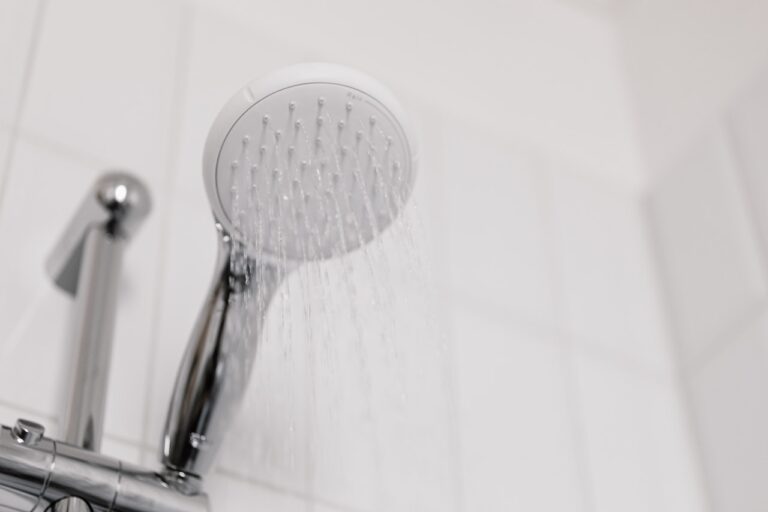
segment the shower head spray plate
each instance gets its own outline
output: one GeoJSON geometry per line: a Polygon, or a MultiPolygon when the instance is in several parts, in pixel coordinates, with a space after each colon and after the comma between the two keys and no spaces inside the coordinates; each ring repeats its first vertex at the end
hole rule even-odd
{"type": "Polygon", "coordinates": [[[416,172],[416,150],[405,124],[402,110],[392,95],[372,78],[346,67],[324,64],[305,64],[287,68],[263,80],[247,85],[230,100],[213,125],[206,144],[204,170],[206,186],[216,219],[227,233],[247,248],[249,253],[291,262],[309,261],[334,257],[361,247],[373,239],[395,219],[410,195],[416,172]]]}

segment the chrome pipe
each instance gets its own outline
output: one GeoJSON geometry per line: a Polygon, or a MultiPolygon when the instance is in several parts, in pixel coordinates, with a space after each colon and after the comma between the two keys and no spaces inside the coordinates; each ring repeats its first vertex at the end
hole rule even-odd
{"type": "Polygon", "coordinates": [[[62,420],[62,438],[65,442],[95,451],[100,451],[114,328],[117,302],[117,285],[123,257],[124,241],[112,237],[102,228],[90,228],[85,236],[82,267],[78,282],[78,293],[76,297],[74,330],[72,338],[74,345],[71,359],[68,398],[62,420]]]}
{"type": "MultiPolygon", "coordinates": [[[[207,496],[203,494],[190,494],[176,482],[165,479],[162,474],[145,470],[88,450],[44,437],[29,438],[25,440],[18,436],[18,423],[13,429],[0,425],[0,510],[11,510],[41,512],[207,512],[209,508],[207,496]]],[[[20,419],[20,423],[31,424],[20,419]]]]}
{"type": "Polygon", "coordinates": [[[78,209],[48,260],[48,271],[58,286],[75,297],[75,318],[72,335],[72,351],[67,398],[62,418],[63,438],[65,442],[94,451],[100,450],[117,302],[118,283],[125,246],[150,211],[149,191],[139,180],[127,173],[113,172],[100,177],[78,209]]]}

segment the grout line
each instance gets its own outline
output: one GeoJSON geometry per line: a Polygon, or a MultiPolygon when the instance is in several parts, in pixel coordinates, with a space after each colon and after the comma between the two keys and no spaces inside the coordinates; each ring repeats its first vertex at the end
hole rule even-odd
{"type": "MultiPolygon", "coordinates": [[[[745,165],[736,153],[736,136],[729,121],[729,117],[725,115],[718,119],[721,126],[714,127],[717,137],[722,143],[727,175],[734,181],[741,204],[744,208],[744,216],[748,226],[746,226],[748,243],[756,249],[760,276],[764,290],[768,288],[768,248],[764,244],[758,227],[757,216],[752,198],[747,192],[748,188],[741,168],[745,165]]],[[[680,370],[689,377],[701,366],[705,364],[733,343],[738,343],[738,333],[742,332],[746,324],[751,324],[759,318],[768,303],[768,295],[763,291],[762,296],[737,313],[723,328],[701,340],[703,348],[685,357],[680,351],[680,370]]],[[[657,261],[661,262],[661,257],[657,255],[657,261]]],[[[683,336],[678,331],[676,336],[683,336]]],[[[673,330],[680,331],[678,326],[673,330]]]]}
{"type": "MultiPolygon", "coordinates": [[[[162,307],[166,292],[163,277],[165,275],[168,244],[171,232],[172,207],[176,196],[172,191],[178,173],[181,131],[183,126],[184,114],[183,110],[186,97],[190,51],[192,44],[192,29],[197,7],[193,4],[179,4],[180,18],[176,60],[174,72],[174,90],[169,127],[170,134],[168,147],[164,188],[166,206],[159,208],[162,213],[160,221],[160,240],[158,250],[159,257],[155,275],[159,276],[157,290],[154,296],[154,304],[150,321],[150,344],[151,348],[147,367],[148,385],[145,392],[142,428],[142,440],[145,444],[151,435],[151,418],[153,398],[156,398],[152,384],[154,380],[159,344],[159,333],[162,317],[162,307]]],[[[145,456],[142,452],[142,463],[145,456]]]]}
{"type": "Polygon", "coordinates": [[[18,131],[18,140],[38,147],[65,159],[82,164],[82,165],[95,168],[108,168],[113,166],[113,164],[102,158],[80,149],[76,149],[47,137],[31,130],[20,127],[18,131]]]}
{"type": "MultiPolygon", "coordinates": [[[[417,284],[417,293],[427,296],[432,293],[435,300],[427,300],[431,307],[428,313],[427,329],[438,339],[441,377],[446,387],[444,391],[447,401],[447,428],[450,432],[449,437],[449,449],[452,453],[453,470],[449,478],[453,487],[451,495],[454,512],[466,512],[466,503],[463,426],[461,415],[459,365],[457,357],[457,342],[452,321],[442,322],[438,319],[452,319],[455,302],[454,294],[442,293],[436,277],[436,270],[426,263],[425,258],[437,256],[431,250],[446,251],[449,245],[448,233],[435,233],[434,248],[422,243],[422,254],[418,263],[425,272],[423,283],[417,284]]],[[[412,194],[411,217],[412,215],[410,236],[415,235],[421,239],[427,229],[427,222],[434,221],[433,214],[445,214],[447,210],[446,183],[442,180],[436,180],[431,196],[420,197],[417,191],[412,194]]],[[[428,108],[422,119],[425,123],[428,117],[434,117],[439,120],[437,129],[430,133],[436,140],[437,147],[445,147],[445,131],[442,112],[428,108]]],[[[432,156],[428,163],[439,168],[444,167],[446,156],[441,152],[432,156]]],[[[441,275],[446,276],[450,265],[447,261],[440,266],[441,275]]],[[[427,184],[422,182],[422,188],[427,184]]]]}
{"type": "Polygon", "coordinates": [[[303,501],[317,504],[332,508],[339,512],[367,512],[364,510],[330,500],[319,498],[308,493],[299,491],[285,487],[266,481],[246,476],[235,471],[219,468],[215,472],[227,478],[266,489],[276,493],[281,494],[299,499],[303,501]]]}
{"type": "Polygon", "coordinates": [[[543,171],[541,176],[537,175],[537,193],[544,237],[544,253],[549,267],[550,285],[554,307],[555,336],[561,339],[564,350],[562,359],[563,369],[562,385],[567,404],[571,439],[573,443],[573,453],[576,469],[576,479],[580,484],[583,512],[592,512],[596,510],[596,493],[594,477],[590,468],[586,430],[583,420],[583,406],[579,392],[578,372],[575,347],[567,335],[565,310],[566,306],[563,278],[557,255],[561,255],[558,248],[552,191],[553,176],[546,162],[541,162],[543,171]]]}
{"type": "MultiPolygon", "coordinates": [[[[447,326],[436,323],[431,329],[442,343],[440,358],[441,377],[446,387],[444,391],[448,402],[448,428],[452,430],[450,446],[453,452],[454,476],[454,510],[461,512],[466,511],[464,479],[463,428],[460,411],[460,390],[461,385],[459,377],[455,335],[452,325],[447,326]]],[[[442,298],[438,306],[439,310],[433,314],[435,318],[452,318],[453,300],[448,298],[442,298]]]]}
{"type": "Polygon", "coordinates": [[[748,219],[748,230],[753,243],[757,249],[759,259],[762,265],[762,280],[766,288],[768,288],[768,242],[761,233],[759,219],[760,215],[756,210],[756,198],[748,192],[749,188],[744,170],[747,164],[743,154],[739,155],[737,137],[730,116],[726,115],[722,121],[722,126],[720,130],[723,141],[725,155],[728,165],[728,170],[736,184],[741,201],[744,206],[745,214],[748,219]]]}
{"type": "Polygon", "coordinates": [[[692,453],[697,491],[704,507],[704,512],[713,510],[714,497],[711,483],[713,479],[704,462],[703,441],[696,426],[694,405],[689,381],[685,377],[682,348],[680,344],[680,327],[672,312],[672,301],[668,281],[664,277],[660,240],[656,229],[651,200],[654,189],[650,188],[641,204],[644,232],[644,237],[651,253],[652,279],[660,307],[663,329],[668,341],[673,373],[680,399],[680,407],[682,411],[683,428],[687,434],[688,446],[692,453]]]}
{"type": "Polygon", "coordinates": [[[29,407],[25,405],[20,405],[16,403],[13,403],[3,399],[0,399],[0,406],[10,409],[23,414],[27,414],[38,417],[43,418],[54,423],[58,423],[58,417],[49,413],[34,409],[29,407]]]}
{"type": "MultiPolygon", "coordinates": [[[[0,398],[0,406],[22,415],[27,415],[36,417],[44,420],[50,423],[45,425],[47,429],[53,427],[59,428],[59,416],[51,413],[42,411],[25,405],[21,405],[0,398]]],[[[110,433],[104,432],[103,438],[118,442],[140,450],[149,450],[154,449],[138,441],[110,433]]]]}
{"type": "Polygon", "coordinates": [[[5,192],[15,157],[17,142],[19,135],[21,122],[27,101],[35,64],[37,59],[44,17],[48,2],[47,0],[39,0],[36,14],[32,27],[32,32],[29,42],[26,64],[24,68],[16,111],[15,111],[10,129],[9,141],[5,160],[0,169],[0,218],[2,218],[5,192]]]}
{"type": "Polygon", "coordinates": [[[595,19],[611,23],[616,23],[622,12],[628,8],[628,2],[611,1],[611,2],[588,0],[557,0],[559,4],[571,9],[591,19],[595,19]]]}
{"type": "Polygon", "coordinates": [[[36,318],[35,315],[39,310],[43,304],[50,296],[50,290],[45,288],[40,288],[28,303],[24,305],[20,315],[15,320],[14,326],[7,335],[0,345],[0,359],[4,359],[12,354],[19,346],[23,342],[23,337],[27,334],[27,330],[36,318]]]}
{"type": "Polygon", "coordinates": [[[469,310],[496,325],[518,329],[537,338],[536,342],[524,339],[518,342],[523,343],[539,343],[562,348],[565,344],[570,344],[573,351],[592,358],[610,362],[637,376],[644,377],[663,377],[668,375],[667,369],[637,360],[622,350],[606,345],[600,340],[587,338],[573,333],[566,326],[560,327],[545,322],[519,312],[507,310],[489,301],[485,301],[464,292],[459,292],[454,289],[455,293],[448,293],[456,305],[469,310]]]}
{"type": "Polygon", "coordinates": [[[768,309],[768,298],[763,298],[745,307],[728,323],[726,327],[718,331],[715,336],[709,337],[704,341],[704,349],[688,356],[682,363],[682,372],[691,378],[696,372],[730,347],[736,345],[749,342],[749,340],[744,340],[741,335],[756,323],[768,309]]]}
{"type": "Polygon", "coordinates": [[[579,355],[585,356],[597,361],[611,363],[614,367],[618,368],[639,379],[655,381],[669,379],[670,372],[668,367],[656,367],[650,364],[642,362],[618,350],[604,346],[602,343],[597,343],[580,339],[576,337],[570,336],[570,340],[575,351],[579,355]]]}

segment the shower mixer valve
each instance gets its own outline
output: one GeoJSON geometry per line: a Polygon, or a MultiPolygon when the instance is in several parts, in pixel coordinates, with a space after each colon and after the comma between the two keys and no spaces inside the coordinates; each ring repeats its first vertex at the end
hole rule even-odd
{"type": "Polygon", "coordinates": [[[370,242],[394,221],[410,195],[416,172],[417,151],[398,102],[381,84],[357,71],[331,64],[304,64],[287,68],[245,86],[230,99],[214,122],[204,148],[203,175],[218,237],[218,255],[212,282],[179,369],[162,438],[158,470],[139,467],[100,453],[119,277],[124,249],[150,211],[150,194],[141,181],[126,172],[108,172],[98,179],[76,212],[47,260],[47,270],[56,285],[75,298],[69,383],[58,439],[47,437],[43,426],[21,418],[12,427],[0,426],[0,511],[73,512],[203,512],[211,509],[203,485],[244,395],[269,303],[286,275],[303,263],[339,257],[370,242]]]}

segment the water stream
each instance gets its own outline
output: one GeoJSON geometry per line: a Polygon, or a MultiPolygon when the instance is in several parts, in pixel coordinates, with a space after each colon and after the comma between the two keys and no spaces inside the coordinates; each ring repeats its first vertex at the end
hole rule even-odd
{"type": "MultiPolygon", "coordinates": [[[[243,134],[240,157],[231,163],[231,217],[240,237],[232,246],[231,265],[253,285],[234,306],[241,312],[239,321],[243,343],[262,333],[241,417],[223,450],[222,471],[308,499],[310,510],[325,504],[333,509],[361,511],[458,511],[458,463],[450,356],[439,320],[446,318],[423,255],[423,233],[417,203],[406,206],[401,155],[379,119],[358,119],[350,102],[341,113],[331,112],[320,97],[312,124],[299,115],[293,102],[287,103],[288,115],[276,120],[265,114],[258,133],[243,134]],[[253,301],[268,302],[258,287],[264,268],[277,268],[284,280],[263,322],[247,314],[253,301]]],[[[242,361],[242,373],[247,376],[250,362],[242,361]]]]}

